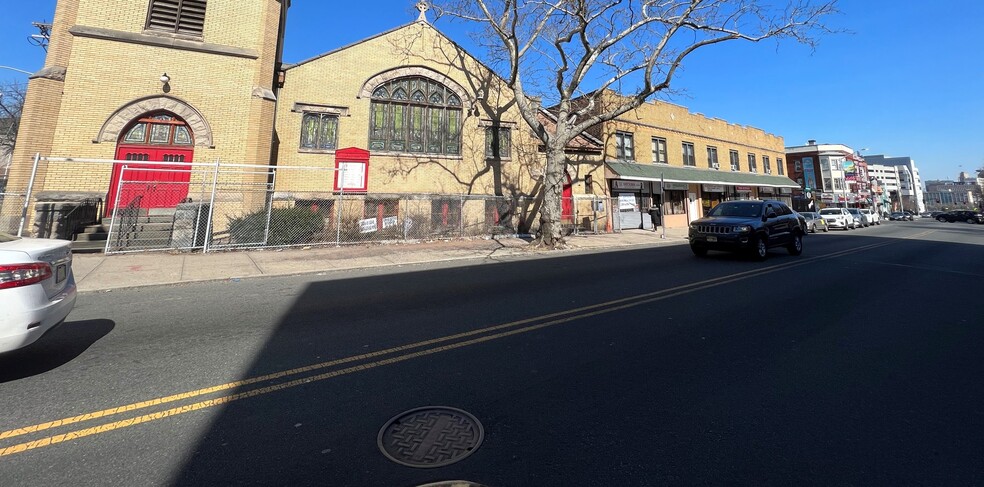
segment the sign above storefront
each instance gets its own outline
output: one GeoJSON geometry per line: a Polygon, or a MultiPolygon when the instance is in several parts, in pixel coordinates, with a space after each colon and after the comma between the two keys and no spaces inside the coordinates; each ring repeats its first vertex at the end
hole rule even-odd
{"type": "Polygon", "coordinates": [[[616,179],[612,181],[613,189],[632,190],[641,191],[643,187],[643,182],[639,181],[632,181],[616,179]]]}
{"type": "Polygon", "coordinates": [[[702,187],[704,192],[720,193],[725,192],[724,185],[712,184],[703,184],[702,187]]]}
{"type": "Polygon", "coordinates": [[[765,193],[770,194],[774,192],[774,188],[770,187],[762,186],[759,187],[759,192],[761,193],[765,193]]]}
{"type": "Polygon", "coordinates": [[[752,187],[750,186],[735,186],[735,188],[736,192],[743,193],[748,193],[752,192],[752,187]]]}
{"type": "Polygon", "coordinates": [[[670,182],[665,182],[663,186],[667,190],[688,190],[690,186],[686,183],[670,182]]]}

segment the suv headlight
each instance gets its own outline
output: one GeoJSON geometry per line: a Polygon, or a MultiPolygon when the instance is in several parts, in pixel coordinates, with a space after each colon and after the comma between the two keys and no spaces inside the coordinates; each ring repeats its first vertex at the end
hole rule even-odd
{"type": "Polygon", "coordinates": [[[752,231],[751,226],[745,225],[738,225],[740,226],[735,226],[733,230],[736,233],[748,233],[752,231]]]}

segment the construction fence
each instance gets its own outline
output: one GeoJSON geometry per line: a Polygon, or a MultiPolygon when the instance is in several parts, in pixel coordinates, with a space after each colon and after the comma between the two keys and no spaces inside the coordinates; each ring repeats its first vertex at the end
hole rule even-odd
{"type": "MultiPolygon", "coordinates": [[[[112,181],[105,201],[100,203],[101,223],[105,230],[105,253],[177,250],[210,252],[224,250],[324,246],[508,236],[533,236],[538,232],[540,200],[530,197],[470,195],[357,193],[335,190],[336,168],[269,166],[219,163],[146,163],[139,161],[116,161],[43,158],[46,164],[68,163],[112,164],[112,181]]],[[[611,218],[615,202],[604,196],[580,195],[563,200],[563,227],[567,234],[619,232],[619,218],[611,218]]],[[[21,219],[10,217],[13,206],[22,207],[26,195],[5,199],[3,214],[8,215],[9,225],[21,219]]],[[[44,203],[32,197],[36,216],[44,203]]],[[[89,215],[91,210],[62,212],[89,215]]],[[[67,226],[81,232],[79,225],[67,226]]]]}

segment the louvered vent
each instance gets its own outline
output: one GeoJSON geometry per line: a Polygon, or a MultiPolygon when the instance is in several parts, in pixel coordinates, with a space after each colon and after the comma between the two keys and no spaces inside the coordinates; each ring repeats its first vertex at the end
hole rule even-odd
{"type": "Polygon", "coordinates": [[[152,0],[147,25],[147,29],[159,30],[176,33],[201,36],[203,32],[207,0],[152,0]]]}

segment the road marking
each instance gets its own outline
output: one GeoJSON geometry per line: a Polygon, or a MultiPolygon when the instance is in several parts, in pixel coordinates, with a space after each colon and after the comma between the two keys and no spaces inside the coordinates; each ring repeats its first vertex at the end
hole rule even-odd
{"type": "Polygon", "coordinates": [[[746,271],[610,301],[470,331],[293,369],[117,407],[2,432],[0,439],[5,439],[67,425],[190,398],[265,381],[287,377],[346,363],[354,362],[514,327],[545,320],[549,321],[385,359],[294,380],[131,418],[27,442],[0,449],[1,457],[173,416],[212,407],[241,399],[277,391],[305,384],[468,346],[629,308],[796,267],[889,245],[890,242],[871,244],[773,266],[746,271]]]}

